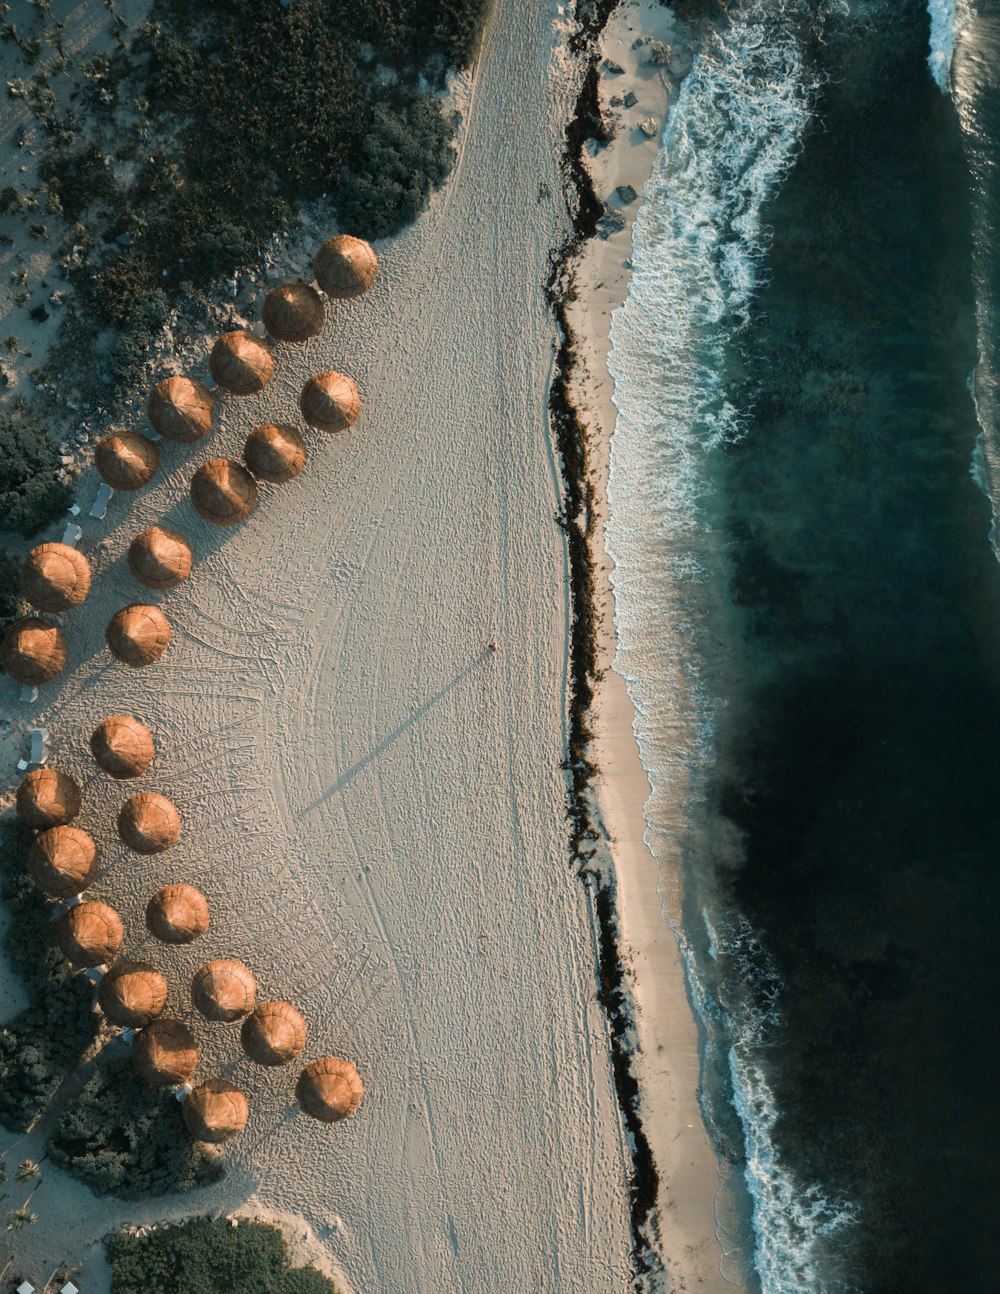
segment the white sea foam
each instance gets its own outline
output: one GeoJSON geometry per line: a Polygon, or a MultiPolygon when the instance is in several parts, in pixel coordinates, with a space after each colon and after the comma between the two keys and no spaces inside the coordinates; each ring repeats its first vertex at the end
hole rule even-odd
{"type": "Polygon", "coordinates": [[[930,18],[930,51],[928,57],[928,64],[935,81],[943,92],[947,93],[950,88],[950,74],[958,33],[958,14],[956,0],[929,0],[928,6],[930,18]]]}

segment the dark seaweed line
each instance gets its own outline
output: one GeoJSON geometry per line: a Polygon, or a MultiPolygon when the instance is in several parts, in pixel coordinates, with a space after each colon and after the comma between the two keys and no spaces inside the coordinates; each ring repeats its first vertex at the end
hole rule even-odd
{"type": "Polygon", "coordinates": [[[599,36],[620,0],[598,0],[580,13],[580,25],[569,41],[570,52],[587,59],[586,73],[567,128],[561,168],[573,226],[568,237],[552,254],[546,294],[560,331],[555,370],[549,398],[550,421],[562,466],[564,510],[559,520],[568,544],[571,599],[569,729],[567,759],[570,857],[581,879],[593,892],[598,925],[598,995],[609,1022],[614,1080],[631,1150],[630,1214],[637,1289],[643,1275],[661,1268],[653,1244],[659,1176],[639,1112],[639,1086],[627,1037],[633,1028],[635,1011],[621,945],[613,875],[591,866],[599,834],[594,821],[592,792],[596,768],[590,757],[590,716],[595,684],[599,682],[592,545],[595,525],[594,489],[590,471],[588,438],[570,395],[577,351],[566,308],[571,290],[570,265],[584,242],[594,237],[604,210],[582,160],[586,139],[603,134],[598,88],[599,36]]]}

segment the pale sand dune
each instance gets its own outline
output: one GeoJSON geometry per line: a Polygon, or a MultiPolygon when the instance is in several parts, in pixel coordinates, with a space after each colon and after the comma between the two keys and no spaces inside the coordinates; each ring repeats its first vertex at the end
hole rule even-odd
{"type": "Polygon", "coordinates": [[[198,1196],[135,1208],[99,1202],[47,1166],[35,1203],[41,1222],[20,1244],[25,1267],[76,1257],[117,1222],[254,1203],[305,1219],[358,1290],[621,1293],[629,1279],[626,1155],[611,1082],[605,1022],[595,996],[594,934],[585,893],[567,863],[563,772],[567,599],[558,484],[545,415],[554,336],[542,293],[549,252],[565,233],[559,198],[537,203],[540,182],[558,195],[557,157],[571,89],[554,62],[553,8],[541,0],[498,0],[485,40],[460,167],[431,212],[383,253],[384,271],[370,299],[337,306],[323,336],[301,348],[278,348],[278,377],[260,398],[224,401],[220,430],[197,446],[162,445],[165,472],[131,504],[119,495],[103,528],[88,520],[86,541],[106,530],[89,604],[66,618],[72,672],[43,693],[39,716],[53,731],[54,762],[86,781],[84,818],[105,851],[97,893],[120,906],[129,928],[128,950],[152,957],[170,974],[173,1010],[185,1008],[185,978],[207,956],[245,957],[267,996],[288,996],[304,1011],[311,1030],[306,1057],[341,1053],[356,1061],[369,1092],[356,1118],[332,1130],[293,1115],[292,1073],[256,1071],[238,1056],[235,1027],[198,1026],[207,1044],[202,1074],[222,1072],[247,1086],[253,1107],[247,1132],[231,1146],[229,1181],[198,1196]],[[365,405],[353,432],[336,439],[310,433],[308,470],[289,486],[262,488],[259,509],[236,531],[215,531],[195,517],[185,491],[197,463],[238,451],[254,422],[295,417],[297,392],[308,374],[332,365],[357,378],[365,405]],[[88,765],[86,736],[105,713],[130,710],[154,727],[161,754],[139,783],[115,784],[88,765]],[[213,930],[191,948],[165,951],[141,931],[141,908],[158,884],[186,878],[205,889],[213,908],[213,930]],[[129,538],[155,520],[177,527],[193,542],[197,565],[188,585],[151,595],[134,583],[123,560],[129,538]],[[103,624],[118,604],[160,601],[175,627],[175,641],[158,666],[131,672],[103,649],[103,624]],[[140,785],[170,795],[184,816],[183,839],[165,855],[142,859],[114,843],[113,818],[121,801],[140,785]]]}

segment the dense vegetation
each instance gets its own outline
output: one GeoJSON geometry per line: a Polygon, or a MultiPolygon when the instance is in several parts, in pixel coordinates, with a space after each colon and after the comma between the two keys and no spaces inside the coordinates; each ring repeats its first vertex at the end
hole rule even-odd
{"type": "Polygon", "coordinates": [[[57,478],[58,461],[51,439],[40,421],[32,415],[23,401],[12,401],[6,409],[0,409],[0,529],[15,530],[29,538],[68,507],[69,491],[57,478]]]}
{"type": "Polygon", "coordinates": [[[111,1294],[257,1294],[337,1294],[334,1284],[313,1267],[290,1268],[284,1239],[277,1227],[241,1218],[235,1226],[230,1220],[200,1218],[180,1225],[160,1227],[141,1237],[127,1232],[118,1232],[107,1241],[107,1255],[112,1278],[111,1294]]]}
{"type": "Polygon", "coordinates": [[[6,628],[22,615],[26,606],[22,598],[20,580],[21,565],[10,553],[0,553],[0,637],[5,632],[6,628]]]}

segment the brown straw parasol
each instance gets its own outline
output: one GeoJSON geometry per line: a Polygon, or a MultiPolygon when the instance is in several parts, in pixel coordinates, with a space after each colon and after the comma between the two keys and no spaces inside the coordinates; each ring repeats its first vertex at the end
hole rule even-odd
{"type": "Polygon", "coordinates": [[[159,607],[153,605],[133,604],[117,611],[106,628],[106,642],[113,655],[130,667],[141,668],[156,662],[166,649],[171,639],[171,631],[168,621],[159,607]]]}
{"type": "Polygon", "coordinates": [[[359,414],[361,405],[359,392],[354,382],[347,376],[331,370],[319,374],[309,379],[303,388],[300,397],[300,409],[307,425],[323,432],[332,433],[344,431],[352,425],[359,414]]]}
{"type": "Polygon", "coordinates": [[[18,815],[31,829],[40,830],[67,824],[79,814],[81,806],[81,791],[76,782],[66,774],[51,767],[43,767],[28,773],[18,787],[15,807],[18,815]]]}
{"type": "Polygon", "coordinates": [[[110,435],[101,440],[95,448],[95,464],[102,479],[117,490],[128,491],[137,490],[149,482],[159,466],[159,453],[155,444],[143,435],[132,432],[122,432],[110,435]]]}
{"type": "Polygon", "coordinates": [[[215,342],[209,357],[209,368],[213,377],[220,387],[234,395],[249,395],[263,390],[272,379],[275,365],[270,349],[264,341],[249,332],[238,330],[224,335],[215,342]]]}
{"type": "Polygon", "coordinates": [[[98,1002],[109,1022],[122,1027],[141,1029],[161,1014],[166,1004],[168,988],[166,979],[157,969],[148,963],[136,960],[124,960],[114,965],[101,981],[98,990],[98,1002]]]}
{"type": "Polygon", "coordinates": [[[269,333],[276,339],[283,342],[303,342],[318,334],[325,324],[325,307],[321,296],[314,288],[301,282],[291,282],[274,289],[266,297],[262,311],[262,320],[269,333]]]}
{"type": "Polygon", "coordinates": [[[159,434],[171,441],[189,443],[205,437],[211,429],[215,397],[200,381],[180,376],[173,376],[160,381],[151,390],[147,407],[148,420],[159,434]]]}
{"type": "Polygon", "coordinates": [[[118,832],[121,839],[133,850],[144,855],[162,853],[176,842],[181,832],[181,819],[175,805],[163,795],[151,792],[138,792],[130,797],[121,808],[118,818],[118,832]]]}
{"type": "Polygon", "coordinates": [[[252,477],[239,463],[224,459],[213,459],[201,466],[192,478],[190,494],[193,505],[201,517],[215,525],[230,526],[242,521],[253,511],[257,501],[257,487],[252,477]]]}
{"type": "Polygon", "coordinates": [[[23,593],[28,602],[41,611],[60,612],[81,605],[86,598],[91,585],[91,573],[87,558],[76,549],[66,544],[51,542],[38,545],[29,552],[22,569],[21,582],[23,593]]]}
{"type": "Polygon", "coordinates": [[[152,1086],[182,1085],[190,1079],[197,1065],[198,1057],[194,1034],[182,1021],[168,1017],[160,1017],[153,1020],[136,1036],[132,1051],[133,1066],[137,1073],[152,1086]]]}
{"type": "Polygon", "coordinates": [[[257,1063],[264,1066],[275,1066],[287,1064],[299,1056],[305,1046],[307,1029],[305,1022],[299,1011],[289,1003],[282,1001],[270,1001],[259,1004],[241,1027],[241,1043],[246,1054],[257,1063]]]}
{"type": "Polygon", "coordinates": [[[9,627],[3,639],[2,648],[3,665],[12,678],[21,683],[35,685],[49,681],[63,669],[67,658],[67,650],[64,637],[59,627],[37,617],[29,616],[18,620],[9,627]]]}
{"type": "Polygon", "coordinates": [[[207,900],[201,892],[189,884],[179,883],[162,887],[150,898],[146,911],[146,924],[150,932],[163,942],[174,944],[186,944],[192,942],[209,929],[210,919],[207,900]]]}
{"type": "Polygon", "coordinates": [[[248,1105],[246,1097],[236,1086],[222,1078],[214,1078],[206,1081],[193,1089],[183,1102],[182,1111],[185,1124],[192,1135],[199,1141],[217,1143],[226,1141],[243,1130],[248,1119],[248,1105]]]}
{"type": "Polygon", "coordinates": [[[127,779],[139,776],[147,769],[155,754],[154,742],[149,728],[130,715],[111,715],[103,721],[90,737],[90,747],[95,760],[102,769],[117,779],[127,779]]]}
{"type": "Polygon", "coordinates": [[[325,241],[314,258],[314,275],[321,289],[332,298],[348,298],[362,295],[371,289],[378,273],[379,265],[377,257],[371,246],[363,240],[349,235],[337,235],[325,241]]]}
{"type": "Polygon", "coordinates": [[[303,469],[306,459],[306,445],[304,439],[295,427],[285,424],[265,424],[254,429],[246,439],[243,456],[248,468],[257,477],[270,483],[286,483],[298,475],[303,469]]]}
{"type": "Polygon", "coordinates": [[[364,1088],[355,1066],[348,1061],[332,1057],[325,1057],[312,1062],[303,1069],[296,1084],[295,1095],[303,1111],[316,1119],[326,1122],[339,1121],[354,1113],[363,1098],[364,1088]]]}
{"type": "Polygon", "coordinates": [[[64,825],[50,828],[37,836],[29,852],[27,863],[28,871],[35,885],[50,897],[67,898],[79,893],[90,885],[97,871],[98,862],[96,845],[88,833],[78,828],[64,825]]]}
{"type": "Polygon", "coordinates": [[[192,552],[186,540],[177,531],[159,526],[152,526],[140,533],[131,543],[128,552],[128,564],[134,576],[143,584],[154,589],[170,589],[188,578],[192,565],[192,552]]]}
{"type": "Polygon", "coordinates": [[[77,966],[92,967],[111,962],[120,950],[124,936],[123,923],[118,913],[107,904],[99,901],[87,901],[73,906],[56,924],[56,936],[59,947],[67,960],[77,966]]]}
{"type": "Polygon", "coordinates": [[[217,1022],[232,1022],[253,1011],[256,995],[256,981],[251,971],[243,963],[233,960],[215,960],[202,965],[195,974],[192,981],[192,1002],[196,1009],[208,1019],[217,1022]]]}

